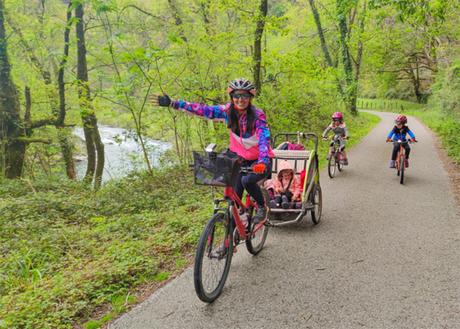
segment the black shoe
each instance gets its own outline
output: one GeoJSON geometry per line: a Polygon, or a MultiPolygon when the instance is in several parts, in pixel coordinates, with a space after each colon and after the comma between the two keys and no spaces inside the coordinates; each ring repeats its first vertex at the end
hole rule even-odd
{"type": "Polygon", "coordinates": [[[258,208],[256,213],[252,220],[253,223],[256,224],[257,224],[264,220],[267,216],[267,208],[264,206],[258,208]]]}
{"type": "Polygon", "coordinates": [[[275,208],[279,207],[279,203],[278,205],[275,200],[271,200],[269,203],[269,207],[271,208],[275,208]]]}

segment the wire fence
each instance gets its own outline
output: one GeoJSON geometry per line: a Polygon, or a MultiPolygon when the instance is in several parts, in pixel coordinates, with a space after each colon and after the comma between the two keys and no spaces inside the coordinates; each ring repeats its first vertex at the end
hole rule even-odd
{"type": "Polygon", "coordinates": [[[408,101],[393,99],[392,100],[388,99],[376,99],[358,98],[357,103],[358,108],[363,109],[368,109],[386,111],[401,113],[410,110],[421,110],[425,109],[426,105],[408,101]]]}

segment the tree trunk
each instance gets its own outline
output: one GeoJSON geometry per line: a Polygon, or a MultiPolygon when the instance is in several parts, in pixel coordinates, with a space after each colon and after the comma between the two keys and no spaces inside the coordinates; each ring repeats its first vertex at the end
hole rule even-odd
{"type": "Polygon", "coordinates": [[[214,34],[213,32],[211,23],[209,17],[209,12],[210,0],[204,0],[200,2],[200,7],[199,9],[201,14],[203,18],[204,25],[206,32],[209,36],[214,34]]]}
{"type": "Polygon", "coordinates": [[[22,32],[15,23],[10,20],[8,21],[10,26],[19,37],[20,43],[23,47],[31,62],[38,70],[47,88],[46,89],[51,106],[53,117],[42,121],[39,125],[31,121],[30,112],[30,103],[28,113],[29,117],[26,121],[28,137],[32,134],[32,128],[44,125],[52,125],[56,126],[58,139],[61,147],[61,152],[64,160],[67,176],[71,179],[76,179],[75,167],[73,157],[73,146],[69,129],[64,127],[64,123],[66,112],[65,108],[64,67],[67,61],[69,44],[69,39],[71,20],[71,4],[68,8],[66,28],[64,34],[64,54],[58,74],[58,84],[57,89],[59,92],[59,98],[55,88],[52,87],[52,83],[51,75],[44,65],[35,54],[35,50],[31,47],[24,37],[22,32]]]}
{"type": "Polygon", "coordinates": [[[59,112],[55,114],[57,115],[56,123],[56,127],[58,130],[58,137],[65,166],[67,177],[75,181],[76,175],[75,165],[73,157],[73,142],[72,144],[70,129],[64,127],[66,112],[65,90],[64,71],[67,61],[69,50],[70,29],[72,22],[71,20],[72,16],[72,4],[70,3],[67,9],[67,22],[64,34],[64,47],[63,56],[59,68],[57,81],[59,94],[59,112]]]}
{"type": "Polygon", "coordinates": [[[359,35],[357,49],[357,53],[355,65],[355,81],[359,81],[360,77],[361,69],[362,57],[364,45],[363,44],[362,37],[364,32],[365,24],[365,18],[367,10],[367,1],[364,1],[361,16],[360,14],[359,25],[359,35]]]}
{"type": "Polygon", "coordinates": [[[262,37],[264,30],[265,22],[267,14],[268,8],[268,0],[261,0],[260,3],[259,11],[257,20],[257,24],[255,32],[254,49],[254,81],[256,88],[260,93],[262,88],[261,75],[261,60],[262,62],[261,47],[262,37]]]}
{"type": "Polygon", "coordinates": [[[318,35],[320,40],[322,51],[328,66],[333,67],[334,66],[328,48],[324,35],[319,14],[315,4],[313,0],[309,0],[310,6],[313,13],[314,19],[317,27],[318,35]]]}
{"type": "Polygon", "coordinates": [[[180,19],[179,11],[177,8],[177,6],[174,0],[168,0],[168,3],[170,7],[175,21],[175,25],[179,28],[179,32],[181,39],[185,42],[187,42],[187,39],[184,32],[183,23],[181,17],[180,19]]]}
{"type": "Polygon", "coordinates": [[[337,0],[337,9],[339,32],[340,35],[339,42],[341,50],[341,55],[345,76],[346,85],[345,96],[345,102],[347,107],[352,114],[355,115],[357,114],[356,104],[357,92],[357,84],[353,76],[353,70],[351,58],[349,50],[348,41],[347,14],[346,5],[345,0],[337,0]]]}
{"type": "Polygon", "coordinates": [[[19,101],[17,91],[13,83],[11,76],[11,70],[7,52],[7,43],[4,24],[4,1],[0,0],[0,123],[0,141],[2,145],[2,158],[0,164],[0,168],[7,178],[17,178],[21,176],[25,157],[26,144],[18,139],[24,136],[23,122],[20,117],[20,112],[19,101]]]}
{"type": "MultiPolygon", "coordinates": [[[[332,68],[336,68],[337,64],[334,63],[330,55],[329,48],[328,48],[321,22],[320,16],[315,4],[314,0],[309,0],[310,5],[315,20],[323,54],[327,65],[332,68]]],[[[336,83],[338,91],[341,97],[345,99],[345,92],[342,85],[341,81],[336,77],[336,83]]]]}
{"type": "Polygon", "coordinates": [[[94,181],[95,188],[98,189],[101,184],[104,165],[104,146],[101,141],[98,129],[97,121],[91,101],[86,58],[86,50],[84,30],[84,23],[83,19],[84,11],[82,3],[78,3],[75,9],[75,15],[77,19],[76,29],[77,43],[77,71],[78,87],[79,101],[87,151],[88,163],[84,180],[90,182],[94,181]]]}

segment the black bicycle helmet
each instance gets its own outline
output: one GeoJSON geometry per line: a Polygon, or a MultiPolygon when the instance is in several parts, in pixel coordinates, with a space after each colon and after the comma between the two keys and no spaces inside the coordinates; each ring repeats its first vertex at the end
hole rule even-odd
{"type": "Polygon", "coordinates": [[[230,82],[228,87],[227,89],[227,93],[230,94],[237,90],[243,90],[247,91],[253,95],[254,96],[256,95],[256,91],[255,87],[252,82],[246,79],[242,78],[238,78],[230,82]]]}

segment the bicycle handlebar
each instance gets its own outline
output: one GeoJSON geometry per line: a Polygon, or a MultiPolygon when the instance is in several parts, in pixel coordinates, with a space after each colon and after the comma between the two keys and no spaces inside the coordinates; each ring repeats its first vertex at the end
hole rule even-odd
{"type": "Polygon", "coordinates": [[[315,151],[317,151],[319,139],[317,135],[315,133],[307,132],[298,132],[294,133],[286,132],[281,132],[273,136],[272,140],[272,144],[276,145],[280,137],[284,137],[285,142],[286,141],[290,141],[288,140],[293,137],[297,138],[297,142],[300,142],[300,138],[304,138],[305,140],[312,139],[315,145],[315,151]]]}
{"type": "Polygon", "coordinates": [[[386,142],[389,143],[395,143],[402,144],[415,143],[418,141],[413,141],[409,140],[405,141],[399,140],[393,141],[395,140],[390,140],[386,142]]]}
{"type": "Polygon", "coordinates": [[[250,166],[241,166],[240,168],[240,172],[249,173],[254,173],[254,171],[252,167],[250,166]]]}

